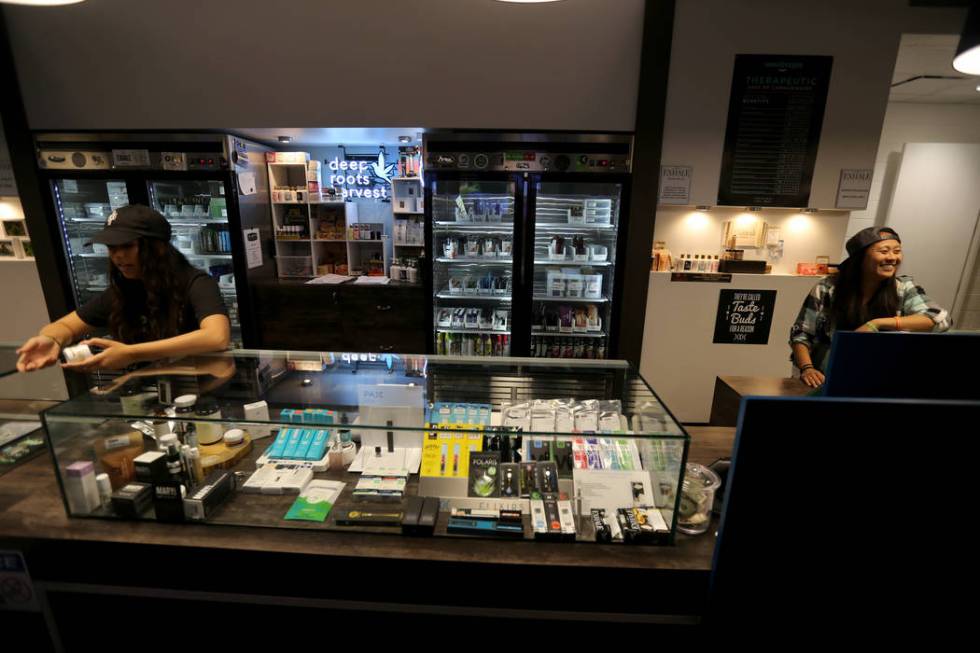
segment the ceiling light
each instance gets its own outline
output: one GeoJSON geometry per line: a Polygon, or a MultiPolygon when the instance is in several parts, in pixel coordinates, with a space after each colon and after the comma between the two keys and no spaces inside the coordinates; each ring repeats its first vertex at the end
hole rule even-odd
{"type": "Polygon", "coordinates": [[[0,0],[0,4],[4,3],[9,4],[25,5],[44,6],[51,6],[75,4],[83,2],[85,0],[0,0]]]}
{"type": "Polygon", "coordinates": [[[404,143],[410,143],[412,140],[411,136],[406,135],[403,135],[399,136],[399,142],[404,143]]]}
{"type": "Polygon", "coordinates": [[[974,2],[970,6],[952,65],[959,72],[972,75],[980,75],[980,2],[974,2]]]}
{"type": "Polygon", "coordinates": [[[278,136],[278,138],[279,143],[285,143],[283,144],[289,143],[292,141],[292,137],[287,135],[282,135],[278,136]]]}

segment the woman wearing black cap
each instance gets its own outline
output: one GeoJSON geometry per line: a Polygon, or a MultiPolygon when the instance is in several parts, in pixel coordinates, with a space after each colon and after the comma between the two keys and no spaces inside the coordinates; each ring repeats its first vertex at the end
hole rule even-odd
{"type": "Polygon", "coordinates": [[[136,362],[222,350],[229,345],[230,324],[217,284],[208,274],[193,267],[170,242],[171,226],[162,215],[146,206],[130,205],[116,210],[108,218],[105,226],[91,241],[108,245],[110,262],[108,288],[72,313],[44,327],[19,349],[18,370],[25,373],[55,364],[62,349],[98,328],[107,328],[112,338],[91,338],[82,342],[104,349],[86,360],[62,365],[67,369],[82,371],[123,368],[136,362]]]}
{"type": "Polygon", "coordinates": [[[908,276],[897,276],[902,259],[901,241],[896,231],[886,227],[869,227],[852,236],[846,243],[848,258],[840,265],[838,274],[826,278],[816,285],[807,297],[791,330],[790,342],[794,362],[804,383],[814,388],[822,385],[833,332],[838,329],[861,331],[947,331],[951,325],[948,313],[929,299],[923,290],[908,276]]]}

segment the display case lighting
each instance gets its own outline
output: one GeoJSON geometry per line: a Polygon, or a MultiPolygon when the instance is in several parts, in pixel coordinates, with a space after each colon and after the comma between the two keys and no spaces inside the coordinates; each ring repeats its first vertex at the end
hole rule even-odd
{"type": "Polygon", "coordinates": [[[399,136],[399,142],[402,143],[410,143],[412,139],[411,140],[411,136],[404,135],[400,135],[402,136],[399,136]]]}
{"type": "Polygon", "coordinates": [[[289,143],[292,141],[292,137],[287,135],[282,135],[278,136],[278,141],[285,144],[289,143]]]}

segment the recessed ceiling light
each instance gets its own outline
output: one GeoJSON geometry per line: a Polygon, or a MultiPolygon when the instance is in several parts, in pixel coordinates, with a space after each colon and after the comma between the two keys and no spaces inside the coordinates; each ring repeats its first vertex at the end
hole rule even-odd
{"type": "Polygon", "coordinates": [[[292,141],[292,137],[287,135],[280,135],[277,140],[281,143],[289,143],[292,141]]]}
{"type": "Polygon", "coordinates": [[[399,142],[404,143],[410,143],[412,140],[411,136],[404,135],[400,135],[402,136],[399,136],[399,142]]]}

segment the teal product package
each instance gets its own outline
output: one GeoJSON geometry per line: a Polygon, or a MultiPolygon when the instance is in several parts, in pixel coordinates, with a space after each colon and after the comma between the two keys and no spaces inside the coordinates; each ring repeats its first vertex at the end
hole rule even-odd
{"type": "Polygon", "coordinates": [[[266,452],[266,456],[270,458],[281,458],[283,454],[292,429],[286,428],[282,428],[273,443],[266,452]]]}
{"type": "Polygon", "coordinates": [[[314,430],[314,436],[305,455],[305,460],[316,461],[321,460],[326,452],[329,441],[330,432],[326,430],[314,430]]]}
{"type": "Polygon", "coordinates": [[[345,485],[343,482],[320,480],[313,480],[308,483],[303,491],[295,501],[285,516],[285,520],[297,520],[321,522],[325,521],[345,485]]]}
{"type": "Polygon", "coordinates": [[[290,429],[290,436],[288,440],[284,451],[282,457],[287,459],[291,459],[295,458],[296,452],[303,434],[303,429],[293,428],[295,429],[290,429]]]}
{"type": "Polygon", "coordinates": [[[307,455],[308,450],[313,441],[315,431],[312,429],[303,429],[301,438],[294,454],[293,458],[299,460],[305,460],[307,455]]]}

